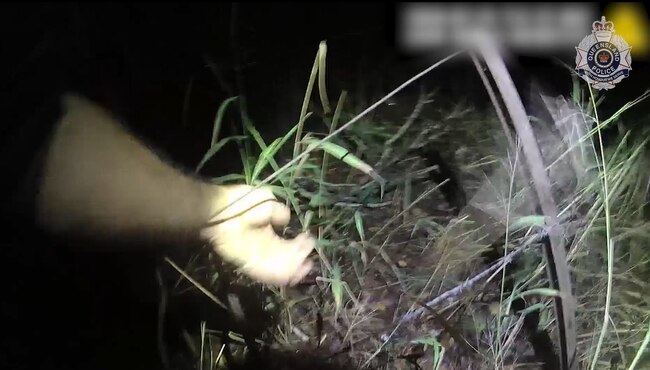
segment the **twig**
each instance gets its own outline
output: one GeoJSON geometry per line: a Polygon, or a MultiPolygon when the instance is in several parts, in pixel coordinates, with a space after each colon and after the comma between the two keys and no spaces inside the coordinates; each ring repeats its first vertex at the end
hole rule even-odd
{"type": "Polygon", "coordinates": [[[445,331],[460,345],[466,350],[468,354],[479,353],[479,351],[470,344],[460,332],[435,310],[424,303],[416,300],[416,303],[426,310],[433,318],[435,322],[442,326],[445,331]]]}
{"type": "Polygon", "coordinates": [[[390,333],[384,333],[380,338],[386,342],[391,341],[402,324],[412,321],[420,317],[433,307],[454,299],[471,287],[488,276],[499,271],[504,268],[516,258],[522,254],[533,244],[541,240],[544,236],[545,232],[540,233],[532,236],[523,243],[521,247],[517,249],[505,256],[488,268],[457,286],[443,293],[431,300],[425,303],[424,306],[409,312],[402,316],[394,330],[390,333]]]}
{"type": "Polygon", "coordinates": [[[511,133],[510,127],[501,107],[494,91],[484,70],[475,54],[472,52],[470,54],[471,58],[480,77],[486,89],[505,134],[510,148],[513,152],[517,150],[517,147],[511,133]]]}
{"type": "Polygon", "coordinates": [[[203,293],[214,302],[221,307],[226,310],[229,308],[222,302],[218,298],[199,283],[190,276],[172,261],[167,257],[163,259],[172,266],[176,270],[186,279],[189,281],[203,293]]]}
{"type": "Polygon", "coordinates": [[[373,203],[360,203],[342,202],[338,202],[333,205],[335,206],[345,208],[381,208],[389,206],[392,204],[392,201],[385,201],[387,202],[373,203]]]}
{"type": "Polygon", "coordinates": [[[576,344],[577,346],[575,315],[576,306],[571,287],[571,280],[558,220],[558,211],[551,192],[551,187],[540,151],[521,99],[508,72],[504,62],[498,53],[495,46],[487,43],[480,50],[498,88],[516,131],[522,142],[522,148],[527,162],[540,207],[545,217],[549,220],[550,228],[545,250],[549,279],[553,288],[561,293],[555,300],[555,311],[560,340],[561,360],[561,368],[565,370],[571,370],[576,368],[576,344]]]}

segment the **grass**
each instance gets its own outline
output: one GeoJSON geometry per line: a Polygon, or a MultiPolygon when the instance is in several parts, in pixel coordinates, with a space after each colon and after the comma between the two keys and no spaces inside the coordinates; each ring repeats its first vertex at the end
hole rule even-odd
{"type": "MultiPolygon", "coordinates": [[[[259,297],[255,304],[273,315],[273,325],[262,330],[201,328],[196,352],[198,368],[224,367],[262,344],[282,351],[311,350],[332,361],[368,368],[412,368],[415,360],[421,368],[442,369],[541,368],[528,339],[536,328],[557,337],[552,300],[560,293],[550,288],[540,247],[527,242],[541,231],[545,218],[535,213],[530,187],[520,173],[524,160],[510,151],[498,117],[491,111],[477,111],[468,105],[436,103],[423,85],[414,93],[411,85],[422,75],[434,71],[433,66],[356,115],[350,107],[359,103],[342,91],[332,112],[324,84],[326,44],[320,43],[297,124],[268,145],[243,113],[245,136],[218,138],[226,110],[237,109],[236,98],[227,99],[218,109],[210,146],[197,171],[225,145],[239,144],[244,173],[217,178],[215,183],[244,182],[254,185],[267,184],[294,209],[296,222],[286,230],[287,237],[308,230],[317,236],[318,271],[313,282],[293,289],[273,289],[249,284],[244,277],[225,275],[211,260],[185,267],[183,274],[192,275],[192,284],[206,291],[216,290],[213,298],[232,297],[233,285],[259,297]],[[459,164],[460,178],[473,206],[456,215],[448,206],[437,183],[432,182],[429,174],[437,169],[420,155],[424,149],[433,146],[459,164]],[[530,244],[512,268],[499,268],[469,286],[462,284],[488,268],[484,253],[494,247],[504,255],[530,244]],[[304,132],[306,120],[321,120],[327,128],[321,133],[304,132]],[[294,138],[291,158],[281,158],[282,148],[294,138]],[[390,98],[398,101],[399,114],[385,102],[390,98]],[[312,104],[314,91],[319,93],[320,107],[312,104]],[[513,309],[521,300],[527,304],[523,310],[513,309]],[[526,325],[535,317],[533,330],[526,325]],[[449,291],[444,300],[434,299],[449,291]],[[422,307],[431,300],[437,304],[422,307]],[[227,283],[216,283],[228,276],[227,283]]],[[[602,130],[620,123],[647,95],[625,105],[613,117],[599,118],[598,107],[604,101],[575,79],[572,100],[546,99],[556,122],[532,125],[547,168],[563,225],[577,306],[578,367],[582,369],[650,369],[647,347],[650,336],[650,301],[645,294],[650,276],[650,226],[646,204],[650,185],[650,166],[645,137],[622,130],[616,145],[603,148],[602,130]]]]}

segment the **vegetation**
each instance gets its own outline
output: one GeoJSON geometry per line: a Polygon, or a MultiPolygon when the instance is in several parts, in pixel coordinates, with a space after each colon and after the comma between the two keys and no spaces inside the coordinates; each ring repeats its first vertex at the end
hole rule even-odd
{"type": "MultiPolygon", "coordinates": [[[[539,356],[558,353],[553,299],[560,293],[550,288],[539,236],[544,234],[544,217],[536,212],[535,198],[525,177],[525,163],[519,151],[511,151],[497,116],[491,111],[479,111],[465,104],[438,106],[434,94],[413,79],[356,115],[352,106],[363,104],[342,91],[333,110],[324,85],[326,44],[320,44],[298,122],[283,136],[267,144],[233,97],[219,106],[210,147],[196,171],[225,145],[239,144],[244,173],[215,178],[214,182],[268,185],[294,209],[295,223],[283,231],[288,238],[306,229],[317,237],[317,269],[305,283],[291,289],[275,289],[255,285],[218,264],[207,255],[198,256],[179,269],[204,291],[227,303],[232,325],[215,329],[204,325],[186,339],[198,369],[228,368],[243,354],[260,355],[262,347],[319,355],[322,362],[372,369],[485,369],[544,368],[539,356]],[[444,183],[431,180],[441,164],[427,161],[427,149],[433,147],[448,161],[457,164],[460,183],[468,198],[467,207],[457,211],[442,190],[444,183]],[[243,136],[220,138],[220,128],[228,115],[238,111],[244,128],[243,136]],[[322,122],[323,132],[304,132],[307,120],[322,122]],[[501,256],[513,256],[510,267],[504,269],[501,256]]],[[[530,117],[560,213],[577,304],[578,367],[584,369],[649,369],[648,345],[650,338],[650,246],[650,226],[647,204],[650,183],[650,167],[646,136],[621,129],[615,145],[603,147],[603,129],[623,124],[628,111],[644,100],[647,94],[621,108],[613,117],[599,117],[598,108],[603,100],[576,79],[572,100],[544,98],[553,120],[530,117]]],[[[189,286],[179,281],[176,292],[189,286]]]]}

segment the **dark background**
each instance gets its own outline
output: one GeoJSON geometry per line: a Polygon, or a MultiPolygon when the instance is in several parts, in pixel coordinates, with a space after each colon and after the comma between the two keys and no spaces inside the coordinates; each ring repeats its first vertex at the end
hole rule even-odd
{"type": "MultiPolygon", "coordinates": [[[[54,4],[4,5],[0,20],[1,53],[0,70],[2,93],[1,110],[21,116],[33,110],[45,99],[61,91],[76,90],[97,100],[122,116],[131,128],[183,165],[193,167],[205,152],[216,108],[226,97],[245,93],[251,116],[260,130],[270,136],[280,135],[297,120],[306,84],[319,41],[328,40],[328,80],[331,100],[335,101],[342,88],[359,93],[359,81],[378,94],[394,87],[431,63],[435,58],[423,56],[410,58],[398,53],[393,45],[395,5],[388,4],[354,3],[243,3],[234,7],[227,3],[193,3],[73,4],[54,4]]],[[[571,82],[567,71],[558,65],[557,58],[572,65],[576,53],[569,49],[565,55],[510,56],[511,69],[520,89],[525,92],[529,82],[534,79],[552,94],[568,93],[571,82]]],[[[451,100],[465,99],[479,106],[488,102],[484,89],[470,63],[461,59],[432,73],[427,80],[451,100]]],[[[633,60],[633,75],[607,96],[613,108],[636,97],[647,87],[648,75],[645,63],[633,60]]],[[[223,164],[213,170],[236,170],[223,164]]]]}
{"type": "MultiPolygon", "coordinates": [[[[379,97],[431,63],[433,58],[399,55],[393,44],[394,5],[358,3],[245,3],[234,6],[229,3],[196,3],[6,4],[0,6],[0,132],[3,138],[3,161],[13,170],[3,172],[10,182],[29,164],[30,154],[38,148],[56,116],[33,120],[41,106],[49,104],[63,91],[76,91],[97,100],[121,116],[129,128],[181,167],[193,169],[208,148],[214,116],[222,100],[244,92],[251,118],[266,137],[279,136],[297,121],[306,85],[319,41],[328,40],[328,81],[331,100],[335,102],[341,89],[359,92],[360,82],[367,91],[367,99],[379,97]],[[37,122],[20,141],[9,139],[25,122],[37,122]]],[[[4,302],[12,305],[12,315],[2,315],[3,327],[11,322],[18,329],[4,332],[0,360],[2,368],[75,366],[149,368],[158,363],[155,342],[156,291],[153,270],[156,260],[146,253],[93,257],[53,252],[55,243],[20,225],[14,230],[5,229],[4,252],[13,247],[20,251],[3,255],[4,302]]],[[[557,64],[557,57],[572,65],[575,55],[572,49],[565,55],[509,56],[508,61],[518,86],[524,94],[533,80],[552,94],[568,93],[572,84],[568,72],[557,64]]],[[[427,76],[427,82],[440,88],[447,101],[464,100],[481,107],[490,105],[481,83],[468,60],[458,60],[427,76]]],[[[633,60],[633,74],[608,95],[602,114],[607,115],[646,90],[650,79],[647,63],[633,60]]],[[[240,169],[236,148],[228,147],[204,172],[213,176],[240,169]]],[[[224,135],[231,133],[226,125],[224,135]]]]}

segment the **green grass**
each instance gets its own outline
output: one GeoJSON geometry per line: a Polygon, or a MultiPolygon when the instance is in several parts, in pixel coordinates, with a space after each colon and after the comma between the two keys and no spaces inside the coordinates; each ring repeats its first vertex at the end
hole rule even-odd
{"type": "MultiPolygon", "coordinates": [[[[548,287],[541,250],[533,246],[521,257],[518,269],[510,273],[514,288],[506,290],[504,269],[428,311],[431,320],[408,322],[396,328],[398,319],[424,302],[458,286],[486,268],[480,254],[496,242],[504,253],[514,250],[539,229],[545,219],[529,210],[533,202],[529,188],[516,171],[525,161],[506,150],[506,139],[493,111],[478,111],[465,104],[439,105],[431,100],[436,94],[422,90],[419,95],[388,93],[402,107],[398,118],[386,104],[373,104],[374,115],[355,114],[351,106],[363,104],[342,91],[332,114],[324,83],[326,44],[320,43],[297,123],[283,136],[267,144],[246,117],[244,136],[220,138],[219,133],[226,110],[238,109],[235,96],[222,103],[216,116],[211,144],[197,171],[225,145],[239,145],[244,173],[217,178],[216,183],[243,182],[254,185],[269,183],[279,197],[289,202],[296,216],[286,235],[308,230],[317,237],[318,276],[315,285],[293,289],[272,289],[265,305],[277,308],[276,324],[253,339],[280,350],[315,349],[326,356],[370,368],[409,368],[404,353],[417,353],[421,367],[435,369],[454,363],[488,369],[530,365],[532,354],[523,330],[523,314],[539,314],[539,327],[556,335],[552,298],[558,293],[548,287]],[[437,185],[428,180],[429,167],[412,150],[433,145],[460,163],[462,182],[474,205],[486,206],[496,223],[491,225],[473,217],[450,213],[437,185]],[[308,119],[320,119],[330,128],[328,133],[303,132],[308,119]],[[523,298],[529,306],[521,315],[510,310],[515,298],[523,298]],[[292,158],[280,158],[280,152],[293,139],[292,158]],[[396,341],[381,340],[384,333],[394,333],[396,341]],[[315,90],[319,95],[319,110],[313,107],[315,90]]],[[[650,286],[650,225],[646,208],[650,179],[650,165],[645,136],[623,131],[616,144],[596,154],[594,142],[602,143],[602,130],[623,120],[647,95],[622,107],[613,117],[598,117],[601,100],[576,80],[573,97],[556,112],[559,120],[572,111],[578,121],[593,120],[594,130],[582,125],[583,132],[549,131],[534,125],[562,218],[567,226],[568,252],[578,303],[577,316],[579,369],[600,368],[639,369],[650,368],[647,347],[650,336],[650,286]]],[[[248,348],[244,334],[232,332],[230,344],[223,341],[222,332],[201,328],[201,348],[210,341],[210,351],[201,349],[199,363],[214,366],[229,347],[248,348]]],[[[214,276],[216,267],[204,261],[209,276],[214,276]]]]}

